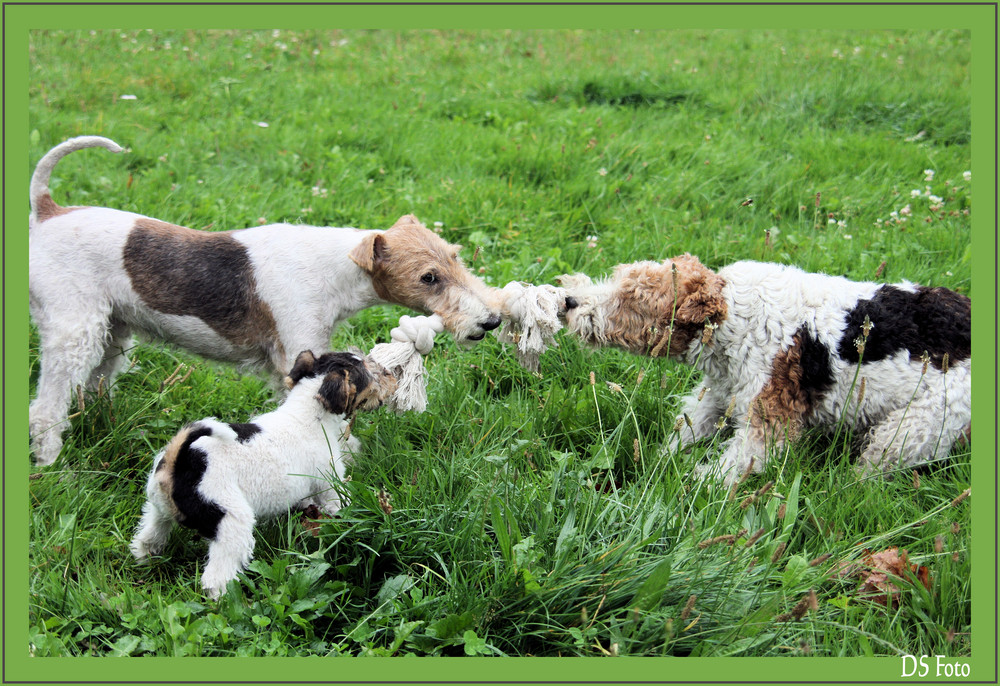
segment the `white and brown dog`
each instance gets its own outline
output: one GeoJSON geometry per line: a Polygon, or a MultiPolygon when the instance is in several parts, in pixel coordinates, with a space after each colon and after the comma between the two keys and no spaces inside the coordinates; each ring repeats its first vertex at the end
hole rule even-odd
{"type": "Polygon", "coordinates": [[[441,316],[447,329],[460,341],[476,341],[501,324],[489,288],[467,270],[458,256],[460,246],[449,244],[408,214],[386,231],[276,224],[231,231],[201,232],[124,211],[95,207],[61,207],[53,201],[47,184],[56,162],[73,151],[96,146],[118,153],[123,149],[107,138],[91,136],[70,139],[48,152],[36,167],[30,186],[29,253],[30,312],[40,335],[40,372],[36,399],[31,403],[29,427],[37,464],[50,465],[60,453],[70,397],[78,387],[96,389],[102,378],[107,386],[124,366],[133,333],[175,344],[208,358],[275,370],[280,378],[289,371],[298,350],[327,350],[335,323],[378,303],[393,303],[441,316]]]}
{"type": "Polygon", "coordinates": [[[868,432],[858,464],[862,471],[884,471],[946,457],[955,441],[971,427],[971,300],[946,288],[856,282],[781,265],[743,261],[712,272],[691,255],[662,262],[642,262],[618,265],[611,278],[594,283],[583,274],[560,277],[567,294],[567,327],[589,345],[618,347],[639,355],[672,356],[704,372],[704,390],[697,389],[683,401],[672,449],[714,434],[723,421],[732,416],[736,433],[724,443],[717,463],[699,467],[697,474],[715,476],[730,485],[749,471],[762,472],[768,459],[808,426],[834,427],[840,422],[868,432]]]}
{"type": "Polygon", "coordinates": [[[369,359],[350,353],[326,353],[316,358],[310,350],[300,354],[285,381],[291,391],[278,409],[240,424],[228,424],[210,417],[185,426],[154,459],[141,521],[130,548],[140,562],[162,551],[175,522],[194,529],[210,541],[207,563],[202,575],[202,586],[213,599],[218,597],[251,559],[254,547],[253,527],[258,519],[272,517],[314,505],[329,516],[337,512],[343,503],[331,483],[331,475],[343,479],[346,456],[341,442],[344,420],[356,411],[376,409],[396,390],[396,379],[388,370],[369,359]]]}

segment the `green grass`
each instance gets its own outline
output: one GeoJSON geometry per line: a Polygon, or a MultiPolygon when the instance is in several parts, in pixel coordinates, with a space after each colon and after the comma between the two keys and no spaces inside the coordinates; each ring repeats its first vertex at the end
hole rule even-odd
{"type": "MultiPolygon", "coordinates": [[[[127,545],[137,524],[150,457],[185,422],[211,414],[238,422],[269,406],[265,381],[158,345],[137,347],[134,370],[118,379],[113,399],[90,397],[72,424],[60,462],[29,480],[29,646],[32,655],[461,655],[836,656],[971,655],[970,502],[951,503],[971,482],[970,449],[957,447],[949,462],[889,481],[856,479],[850,442],[810,434],[731,495],[703,488],[683,476],[714,444],[683,457],[661,455],[680,397],[699,382],[688,367],[609,350],[589,352],[566,336],[542,358],[540,376],[525,372],[492,337],[467,350],[441,336],[429,359],[429,406],[424,415],[367,414],[356,428],[366,450],[344,485],[353,504],[313,535],[295,514],[258,527],[256,561],[218,604],[205,600],[198,584],[206,548],[186,530],[176,532],[164,556],[145,568],[134,565],[127,545]],[[858,581],[835,578],[836,565],[896,545],[930,571],[931,589],[904,579],[896,605],[887,608],[857,595],[858,581]],[[819,604],[798,620],[781,621],[812,590],[819,604]],[[183,382],[163,385],[180,362],[194,369],[183,382]],[[775,487],[744,509],[744,500],[771,479],[775,487]],[[390,515],[377,504],[380,490],[392,497],[390,515]]],[[[692,252],[713,268],[738,259],[771,260],[858,279],[908,280],[970,292],[971,154],[969,35],[963,32],[703,31],[345,32],[74,31],[31,34],[29,173],[44,151],[72,134],[100,134],[132,148],[125,158],[88,150],[62,161],[51,184],[58,202],[118,207],[197,228],[229,229],[282,220],[382,229],[407,212],[439,227],[488,283],[549,282],[566,271],[606,272],[616,263],[692,252]]],[[[337,330],[333,347],[384,342],[402,308],[367,310],[337,330]]],[[[32,338],[29,361],[33,388],[38,355],[32,338]]]]}

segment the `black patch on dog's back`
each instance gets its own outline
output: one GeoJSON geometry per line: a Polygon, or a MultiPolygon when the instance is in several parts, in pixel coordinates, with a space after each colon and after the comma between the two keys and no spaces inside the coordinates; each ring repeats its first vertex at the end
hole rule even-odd
{"type": "Polygon", "coordinates": [[[225,513],[216,503],[204,499],[197,489],[207,468],[206,453],[202,450],[191,445],[196,439],[213,434],[211,428],[199,426],[191,431],[178,451],[174,465],[172,498],[181,516],[178,520],[184,526],[195,529],[204,537],[214,540],[220,522],[225,513]]]}
{"type": "Polygon", "coordinates": [[[847,362],[857,363],[860,359],[855,342],[862,334],[862,328],[866,314],[874,325],[865,344],[863,358],[865,362],[882,360],[902,350],[908,350],[912,359],[919,359],[923,352],[927,351],[935,368],[942,369],[943,357],[947,353],[952,363],[967,359],[971,354],[971,300],[965,296],[945,288],[918,287],[915,294],[890,285],[883,285],[870,300],[861,300],[846,316],[846,326],[838,347],[838,355],[847,362]]]}
{"type": "Polygon", "coordinates": [[[801,345],[801,354],[800,358],[801,372],[800,388],[805,394],[808,403],[812,406],[833,384],[834,380],[830,358],[830,352],[825,345],[821,342],[803,325],[796,333],[801,345]]]}
{"type": "Polygon", "coordinates": [[[255,435],[262,431],[259,425],[251,423],[229,423],[230,428],[232,428],[237,435],[238,442],[242,443],[246,443],[255,435]]]}

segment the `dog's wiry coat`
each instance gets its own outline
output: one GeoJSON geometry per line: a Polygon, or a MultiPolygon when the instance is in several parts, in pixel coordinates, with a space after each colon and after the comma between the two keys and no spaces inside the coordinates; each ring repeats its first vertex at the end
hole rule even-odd
{"type": "Polygon", "coordinates": [[[971,302],[966,296],[941,288],[856,282],[774,264],[741,261],[713,273],[688,254],[663,263],[647,262],[619,265],[610,278],[595,283],[582,274],[562,277],[571,305],[566,314],[568,328],[592,346],[613,346],[647,356],[671,355],[703,370],[705,391],[697,389],[683,401],[681,429],[671,448],[712,435],[728,411],[736,433],[724,444],[718,463],[699,469],[731,483],[747,471],[762,472],[768,458],[808,426],[834,427],[840,420],[868,431],[858,465],[864,470],[886,470],[946,457],[954,441],[969,429],[971,418],[971,302]]]}
{"type": "Polygon", "coordinates": [[[103,378],[107,387],[124,366],[133,333],[178,345],[208,358],[287,373],[298,350],[327,350],[334,325],[368,306],[389,302],[440,315],[447,329],[459,340],[478,340],[500,323],[492,291],[465,268],[458,256],[459,246],[449,244],[408,214],[384,231],[278,224],[231,231],[207,232],[185,228],[125,211],[94,207],[61,207],[53,201],[47,185],[55,164],[68,153],[92,146],[120,152],[116,143],[101,137],[79,137],[57,146],[40,161],[31,182],[31,214],[29,218],[29,306],[40,336],[40,373],[36,399],[31,403],[29,428],[37,464],[51,464],[60,452],[70,398],[78,386],[95,389],[103,378]]]}
{"type": "Polygon", "coordinates": [[[130,547],[139,561],[161,551],[175,522],[194,529],[209,540],[209,558],[202,576],[202,585],[212,597],[218,597],[251,559],[254,544],[253,527],[257,520],[313,505],[329,515],[338,511],[342,503],[330,482],[331,474],[342,480],[347,456],[341,443],[346,414],[378,407],[395,391],[396,380],[389,371],[370,360],[348,353],[329,353],[316,357],[309,350],[301,353],[286,380],[291,389],[285,402],[274,411],[236,425],[208,418],[186,425],[155,458],[148,482],[142,520],[130,547]]]}

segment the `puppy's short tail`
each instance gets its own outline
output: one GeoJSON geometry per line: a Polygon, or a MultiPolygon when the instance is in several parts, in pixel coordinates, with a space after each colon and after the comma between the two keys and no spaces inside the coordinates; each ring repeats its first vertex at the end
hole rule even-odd
{"type": "Polygon", "coordinates": [[[51,216],[58,207],[52,200],[48,186],[53,169],[62,158],[75,151],[92,147],[102,147],[114,153],[123,152],[123,148],[113,141],[107,138],[96,136],[80,136],[68,140],[50,150],[39,162],[33,174],[30,185],[29,193],[32,216],[41,221],[51,216]]]}

